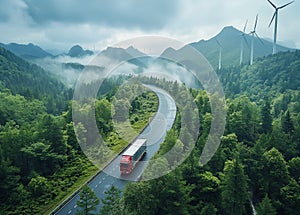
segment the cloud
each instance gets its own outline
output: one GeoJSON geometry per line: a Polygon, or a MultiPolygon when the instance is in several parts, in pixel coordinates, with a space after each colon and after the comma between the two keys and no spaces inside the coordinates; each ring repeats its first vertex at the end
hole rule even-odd
{"type": "Polygon", "coordinates": [[[26,4],[21,0],[12,0],[8,1],[4,0],[0,0],[0,6],[1,4],[0,11],[0,22],[6,22],[16,17],[15,16],[17,13],[17,15],[22,14],[22,11],[26,8],[26,4]]]}
{"type": "Polygon", "coordinates": [[[37,25],[42,25],[55,22],[66,23],[79,23],[77,24],[89,23],[98,24],[113,27],[137,28],[144,29],[158,29],[166,25],[170,20],[176,16],[179,8],[178,7],[177,0],[171,2],[167,0],[128,0],[124,1],[114,0],[105,0],[101,1],[97,0],[91,0],[84,2],[80,0],[54,0],[50,1],[32,0],[24,0],[27,6],[27,12],[37,25]]]}
{"type": "MultiPolygon", "coordinates": [[[[78,43],[85,48],[100,50],[124,40],[146,35],[154,35],[170,37],[187,43],[211,38],[221,31],[223,27],[231,25],[242,30],[247,18],[248,20],[247,33],[253,28],[253,24],[256,14],[260,14],[256,33],[261,37],[273,38],[273,25],[268,29],[268,25],[274,12],[273,8],[268,4],[267,0],[238,0],[226,1],[214,0],[210,1],[202,0],[92,0],[85,1],[79,0],[53,0],[49,1],[37,0],[0,0],[0,27],[1,31],[0,42],[34,43],[45,49],[58,49],[66,51],[73,45],[78,43]]],[[[296,2],[280,11],[278,25],[278,41],[293,41],[300,49],[300,28],[296,27],[300,18],[299,8],[300,2],[296,2]]],[[[273,0],[278,5],[286,4],[286,0],[273,0]]]]}
{"type": "Polygon", "coordinates": [[[200,87],[195,76],[189,71],[185,68],[183,66],[179,65],[172,61],[168,61],[167,59],[162,58],[158,58],[158,59],[150,64],[145,68],[143,68],[142,72],[142,76],[149,77],[155,77],[159,79],[164,79],[168,81],[176,81],[179,83],[183,83],[187,86],[189,87],[200,88],[200,87]]]}
{"type": "Polygon", "coordinates": [[[55,58],[47,57],[48,58],[38,59],[34,60],[34,62],[46,70],[51,72],[61,79],[63,82],[69,86],[73,86],[74,82],[75,83],[79,76],[81,72],[81,70],[75,69],[71,67],[68,67],[70,68],[64,66],[65,63],[77,63],[82,65],[86,65],[96,56],[87,56],[79,58],[73,58],[69,56],[65,55],[63,55],[55,58]]]}

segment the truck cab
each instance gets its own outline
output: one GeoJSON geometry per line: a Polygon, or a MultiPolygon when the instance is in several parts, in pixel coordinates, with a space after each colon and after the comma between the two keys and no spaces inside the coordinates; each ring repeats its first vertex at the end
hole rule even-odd
{"type": "Polygon", "coordinates": [[[142,158],[143,156],[146,152],[146,139],[136,139],[125,151],[122,155],[121,157],[120,164],[120,170],[121,174],[130,174],[136,165],[142,158]]]}
{"type": "Polygon", "coordinates": [[[120,172],[123,174],[129,174],[132,170],[133,166],[132,165],[132,157],[124,155],[121,157],[120,166],[120,172]]]}

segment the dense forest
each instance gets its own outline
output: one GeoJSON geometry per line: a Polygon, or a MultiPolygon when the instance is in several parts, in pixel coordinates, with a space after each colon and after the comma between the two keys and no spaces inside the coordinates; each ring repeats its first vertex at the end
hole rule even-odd
{"type": "MultiPolygon", "coordinates": [[[[199,214],[203,215],[224,214],[232,215],[253,214],[254,209],[258,215],[287,214],[299,214],[300,208],[300,77],[300,51],[280,53],[259,59],[252,66],[227,67],[217,72],[225,90],[227,107],[227,124],[219,149],[209,163],[203,166],[199,166],[199,158],[209,133],[212,115],[208,96],[204,90],[188,89],[197,105],[200,123],[199,136],[191,155],[175,170],[157,179],[127,184],[123,192],[113,186],[106,193],[106,199],[99,200],[87,186],[84,187],[78,206],[84,210],[84,201],[89,199],[93,208],[101,201],[104,205],[99,214],[145,215],[156,214],[199,214]]],[[[87,132],[85,128],[79,128],[72,124],[72,112],[71,91],[44,70],[23,60],[0,47],[0,197],[0,214],[45,214],[66,196],[79,187],[90,177],[97,172],[97,168],[90,162],[82,152],[75,136],[74,129],[80,129],[87,132]]],[[[95,101],[97,123],[100,133],[107,139],[110,146],[117,151],[124,142],[118,140],[110,115],[113,99],[118,87],[126,78],[112,78],[104,84],[100,95],[95,101]]],[[[125,104],[130,106],[130,123],[138,130],[144,126],[150,116],[155,112],[157,105],[157,97],[152,93],[147,92],[136,98],[133,102],[119,101],[121,106],[125,104]]],[[[177,145],[180,127],[180,119],[184,117],[179,109],[173,128],[168,133],[164,142],[155,157],[165,154],[170,148],[177,145]]],[[[151,83],[162,87],[187,88],[177,83],[163,83],[157,80],[146,80],[151,83]]],[[[172,165],[173,160],[160,159],[165,164],[172,165]]],[[[178,93],[175,97],[184,100],[186,95],[178,93]]],[[[128,88],[127,93],[132,93],[128,88]]]]}
{"type": "MultiPolygon", "coordinates": [[[[128,184],[122,194],[113,186],[107,193],[107,197],[101,201],[104,205],[99,214],[154,214],[199,214],[203,215],[224,214],[232,215],[253,214],[263,215],[282,214],[300,214],[300,106],[299,102],[300,70],[300,51],[277,54],[260,59],[251,66],[231,67],[217,71],[227,95],[227,121],[226,130],[222,138],[221,145],[217,152],[208,164],[201,167],[199,163],[199,158],[208,134],[211,117],[209,101],[208,97],[204,91],[191,90],[198,108],[201,123],[200,136],[192,153],[184,163],[178,168],[167,175],[154,180],[128,184]]],[[[179,126],[177,121],[169,133],[156,156],[162,155],[176,144],[179,126]]],[[[164,159],[160,162],[171,165],[170,161],[164,159]]],[[[159,163],[156,168],[161,168],[159,163]]]]}
{"type": "MultiPolygon", "coordinates": [[[[72,90],[67,89],[64,85],[38,66],[30,64],[1,48],[0,57],[1,61],[0,68],[1,81],[0,96],[0,214],[45,214],[50,212],[58,203],[81,185],[99,170],[84,155],[77,141],[74,130],[86,131],[86,128],[72,125],[72,104],[70,100],[70,94],[72,90]]],[[[120,141],[111,121],[111,109],[113,96],[117,88],[127,77],[118,77],[106,80],[101,87],[98,97],[95,101],[95,105],[98,128],[110,147],[116,151],[128,144],[126,141],[120,141]]],[[[149,119],[156,111],[158,103],[155,93],[146,91],[134,99],[130,107],[129,119],[134,129],[138,132],[146,125],[149,119]]],[[[121,101],[127,103],[129,101],[121,101]]]]}
{"type": "Polygon", "coordinates": [[[13,95],[17,94],[23,96],[28,100],[35,99],[42,101],[45,105],[47,113],[59,114],[67,108],[68,102],[72,97],[72,90],[67,88],[54,76],[48,72],[45,71],[37,65],[28,63],[28,62],[16,56],[12,53],[1,47],[0,48],[0,88],[1,92],[8,89],[13,95]]]}

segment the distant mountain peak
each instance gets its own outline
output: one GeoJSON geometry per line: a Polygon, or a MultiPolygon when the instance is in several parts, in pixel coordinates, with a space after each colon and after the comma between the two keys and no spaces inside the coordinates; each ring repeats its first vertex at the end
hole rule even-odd
{"type": "Polygon", "coordinates": [[[74,45],[73,47],[71,47],[70,51],[74,50],[78,50],[83,51],[83,48],[79,45],[78,44],[74,45]]]}
{"type": "Polygon", "coordinates": [[[239,31],[239,30],[232,26],[225,26],[222,30],[222,31],[231,30],[239,31]]]}
{"type": "Polygon", "coordinates": [[[88,55],[92,55],[93,53],[93,52],[89,50],[85,50],[79,45],[77,44],[72,47],[71,48],[68,53],[69,56],[74,57],[82,57],[88,55]]]}
{"type": "Polygon", "coordinates": [[[172,57],[176,56],[176,52],[177,52],[174,48],[170,47],[169,47],[163,51],[161,55],[161,57],[166,58],[174,58],[172,57]]]}
{"type": "Polygon", "coordinates": [[[132,56],[133,57],[138,57],[145,56],[145,53],[142,52],[136,48],[132,46],[129,46],[126,50],[126,52],[132,56]]]}
{"type": "Polygon", "coordinates": [[[18,56],[27,59],[32,59],[48,57],[52,57],[52,55],[44,50],[38,46],[32,43],[24,44],[13,43],[5,44],[0,43],[0,47],[1,46],[18,56]]]}
{"type": "Polygon", "coordinates": [[[136,48],[131,45],[132,46],[130,46],[125,50],[138,50],[136,48]]]}
{"type": "Polygon", "coordinates": [[[120,61],[127,60],[131,58],[131,56],[125,49],[117,47],[108,47],[100,53],[102,55],[112,59],[120,61]]]}
{"type": "Polygon", "coordinates": [[[237,29],[232,26],[227,26],[223,28],[215,37],[211,38],[212,39],[216,38],[225,39],[231,39],[229,38],[234,39],[230,37],[238,37],[240,36],[242,32],[241,31],[237,29]]]}

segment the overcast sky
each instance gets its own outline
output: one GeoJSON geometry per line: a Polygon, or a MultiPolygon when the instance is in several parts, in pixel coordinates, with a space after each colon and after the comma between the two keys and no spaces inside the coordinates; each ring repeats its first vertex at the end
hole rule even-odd
{"type": "MultiPolygon", "coordinates": [[[[241,30],[248,18],[247,33],[252,30],[256,14],[259,14],[257,30],[258,35],[263,38],[273,38],[273,25],[268,29],[268,25],[273,14],[274,10],[266,0],[170,0],[45,0],[0,0],[0,42],[7,43],[14,42],[26,44],[30,42],[38,45],[45,49],[51,49],[68,50],[73,44],[79,44],[88,49],[101,50],[107,46],[111,46],[123,40],[144,35],[152,35],[168,37],[187,43],[211,38],[221,31],[224,26],[232,26],[241,30]]],[[[300,48],[300,0],[296,1],[279,12],[278,28],[278,40],[284,42],[290,46],[300,48]]],[[[274,4],[280,6],[290,1],[288,0],[273,0],[274,4]]]]}

